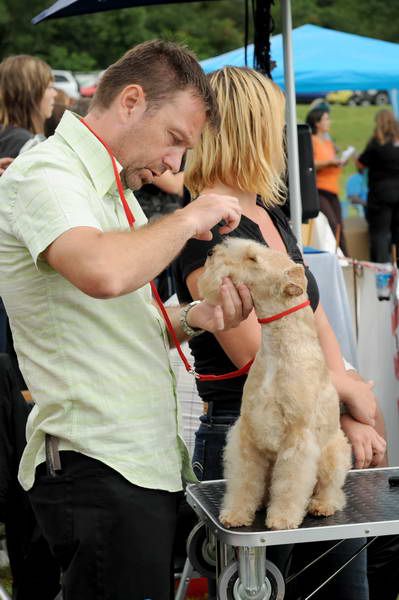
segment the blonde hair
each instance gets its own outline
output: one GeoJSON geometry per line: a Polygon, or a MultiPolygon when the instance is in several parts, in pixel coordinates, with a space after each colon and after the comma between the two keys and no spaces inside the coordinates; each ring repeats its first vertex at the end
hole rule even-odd
{"type": "Polygon", "coordinates": [[[199,144],[188,153],[185,172],[185,183],[194,198],[204,189],[218,182],[260,195],[266,206],[280,203],[285,200],[285,188],[284,175],[285,171],[284,128],[284,112],[285,100],[281,89],[265,76],[249,68],[226,67],[211,74],[208,79],[216,97],[221,119],[220,131],[216,135],[207,126],[203,132],[199,144]]]}
{"type": "Polygon", "coordinates": [[[376,114],[375,118],[376,126],[374,132],[374,136],[381,145],[398,140],[399,140],[399,125],[392,111],[387,109],[382,109],[376,114]]]}
{"type": "Polygon", "coordinates": [[[44,118],[40,112],[40,104],[47,88],[53,80],[51,69],[45,62],[38,58],[27,55],[16,55],[4,59],[0,64],[0,126],[14,126],[24,128],[35,134],[43,132],[44,118]]]}

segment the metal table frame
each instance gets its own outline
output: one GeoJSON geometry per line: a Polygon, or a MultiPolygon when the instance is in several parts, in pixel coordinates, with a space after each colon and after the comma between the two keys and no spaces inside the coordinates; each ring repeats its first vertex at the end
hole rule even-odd
{"type": "MultiPolygon", "coordinates": [[[[272,531],[265,528],[265,511],[259,511],[252,526],[227,529],[219,521],[218,517],[225,489],[225,481],[208,481],[188,486],[186,492],[187,500],[209,531],[217,540],[216,571],[221,597],[226,599],[225,583],[222,592],[220,588],[221,576],[225,570],[231,568],[231,546],[238,555],[238,579],[234,588],[233,598],[253,600],[266,600],[271,597],[270,587],[265,582],[267,546],[320,541],[341,540],[352,538],[370,538],[392,534],[399,534],[399,486],[390,486],[388,481],[391,476],[399,477],[399,467],[350,470],[345,485],[347,500],[346,507],[332,516],[321,518],[306,516],[302,524],[298,529],[272,531]]],[[[308,598],[316,594],[316,589],[308,598]]],[[[281,594],[275,598],[284,598],[281,594]]],[[[365,547],[373,540],[369,540],[365,547]]]]}

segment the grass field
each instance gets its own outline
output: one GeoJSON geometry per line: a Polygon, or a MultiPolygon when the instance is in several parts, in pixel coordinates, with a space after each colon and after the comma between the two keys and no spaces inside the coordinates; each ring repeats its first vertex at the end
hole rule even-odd
{"type": "MultiPolygon", "coordinates": [[[[374,127],[374,118],[376,113],[382,107],[370,106],[350,106],[332,105],[330,114],[332,122],[330,133],[337,146],[342,150],[351,145],[356,148],[357,153],[361,153],[372,134],[374,127]]],[[[341,199],[345,199],[345,184],[346,180],[355,170],[354,162],[351,159],[348,164],[344,169],[341,179],[341,199]]],[[[304,122],[309,107],[305,105],[297,105],[297,114],[298,122],[304,122]]]]}

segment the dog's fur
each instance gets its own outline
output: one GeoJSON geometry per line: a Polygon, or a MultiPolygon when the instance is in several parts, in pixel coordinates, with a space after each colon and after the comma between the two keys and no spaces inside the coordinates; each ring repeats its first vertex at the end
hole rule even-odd
{"type": "MultiPolygon", "coordinates": [[[[307,510],[314,515],[330,515],[345,506],[345,498],[342,488],[350,463],[350,446],[340,427],[338,395],[332,384],[318,339],[312,309],[308,306],[281,319],[262,326],[262,342],[244,387],[240,417],[229,432],[224,457],[224,464],[227,489],[220,517],[221,522],[227,527],[250,525],[257,509],[264,505],[267,509],[266,526],[273,529],[286,529],[299,527],[307,510]]],[[[256,242],[234,238],[215,247],[212,255],[207,259],[204,272],[198,281],[201,296],[213,303],[218,303],[222,277],[229,276],[235,284],[244,283],[250,289],[258,319],[271,316],[305,301],[307,283],[303,266],[295,263],[285,254],[268,248],[256,242]]]]}

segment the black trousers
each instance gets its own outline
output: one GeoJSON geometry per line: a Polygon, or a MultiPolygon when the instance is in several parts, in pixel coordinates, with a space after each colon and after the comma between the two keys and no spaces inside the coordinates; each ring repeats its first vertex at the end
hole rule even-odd
{"type": "Polygon", "coordinates": [[[18,466],[26,443],[25,432],[27,419],[32,406],[27,404],[22,396],[10,357],[6,354],[0,354],[0,521],[5,523],[6,538],[13,584],[12,589],[12,600],[30,600],[34,598],[42,600],[54,600],[60,588],[60,573],[48,546],[39,529],[27,495],[20,485],[17,479],[18,466]]]}
{"type": "Polygon", "coordinates": [[[383,263],[391,262],[391,244],[399,245],[399,202],[396,204],[389,204],[369,205],[366,209],[366,215],[369,226],[370,250],[370,257],[372,262],[383,263]]]}
{"type": "Polygon", "coordinates": [[[47,474],[45,464],[37,468],[35,484],[28,494],[41,529],[62,570],[62,582],[63,600],[170,600],[173,596],[173,575],[172,554],[178,505],[182,494],[142,488],[131,484],[117,472],[99,461],[74,452],[60,452],[62,472],[53,477],[47,474]]]}

